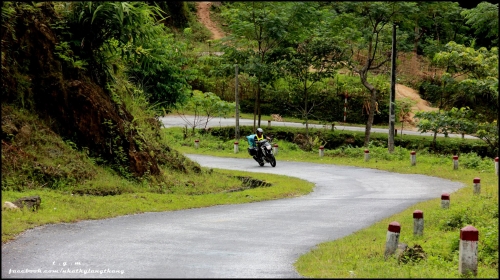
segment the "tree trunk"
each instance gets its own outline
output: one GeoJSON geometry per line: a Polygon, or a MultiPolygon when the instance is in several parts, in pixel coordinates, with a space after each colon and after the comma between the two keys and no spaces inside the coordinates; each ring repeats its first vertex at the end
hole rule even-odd
{"type": "Polygon", "coordinates": [[[368,82],[367,79],[368,68],[364,68],[359,74],[360,74],[360,78],[362,83],[370,92],[370,105],[368,118],[367,123],[365,128],[365,132],[364,147],[368,147],[372,125],[373,123],[376,104],[377,91],[375,87],[368,82]]]}
{"type": "Polygon", "coordinates": [[[367,148],[370,140],[371,130],[374,119],[375,110],[376,106],[376,96],[377,92],[375,88],[374,88],[370,90],[371,97],[370,102],[370,106],[368,118],[367,123],[365,129],[365,133],[364,146],[367,148]]]}

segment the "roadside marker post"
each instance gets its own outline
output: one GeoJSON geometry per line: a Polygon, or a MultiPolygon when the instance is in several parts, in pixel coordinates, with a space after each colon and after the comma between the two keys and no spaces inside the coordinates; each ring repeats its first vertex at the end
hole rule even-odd
{"type": "Polygon", "coordinates": [[[416,153],[415,151],[411,151],[410,155],[411,155],[410,157],[411,161],[411,165],[414,166],[416,165],[416,153]]]}
{"type": "Polygon", "coordinates": [[[447,193],[443,193],[441,196],[441,205],[443,209],[448,209],[450,206],[450,195],[447,193]]]}
{"type": "Polygon", "coordinates": [[[468,225],[460,230],[459,258],[459,273],[463,275],[472,272],[473,276],[477,276],[478,260],[478,242],[479,232],[474,226],[468,225]]]}
{"type": "Polygon", "coordinates": [[[477,178],[477,177],[473,179],[473,194],[479,195],[481,190],[480,178],[477,178]]]}
{"type": "Polygon", "coordinates": [[[386,239],[385,253],[384,254],[385,258],[395,253],[398,247],[400,232],[401,227],[399,223],[395,221],[394,221],[389,224],[386,239]]]}
{"type": "Polygon", "coordinates": [[[414,231],[413,229],[414,235],[423,235],[424,224],[423,213],[421,210],[416,210],[413,212],[414,224],[414,231]]]}
{"type": "Polygon", "coordinates": [[[453,157],[453,166],[454,170],[457,170],[458,168],[458,157],[459,156],[455,155],[453,157]]]}

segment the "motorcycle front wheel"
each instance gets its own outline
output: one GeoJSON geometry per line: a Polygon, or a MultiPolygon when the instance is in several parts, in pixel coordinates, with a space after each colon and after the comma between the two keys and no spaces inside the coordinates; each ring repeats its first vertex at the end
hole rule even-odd
{"type": "Polygon", "coordinates": [[[276,161],[274,155],[269,155],[270,161],[269,161],[272,167],[275,167],[276,165],[276,161]]]}

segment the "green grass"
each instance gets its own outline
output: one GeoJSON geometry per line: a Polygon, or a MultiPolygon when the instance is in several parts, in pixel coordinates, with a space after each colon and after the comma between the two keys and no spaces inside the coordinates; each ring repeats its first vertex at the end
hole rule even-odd
{"type": "Polygon", "coordinates": [[[98,185],[102,188],[102,184],[113,185],[118,184],[131,191],[117,195],[100,196],[90,195],[75,195],[68,191],[59,191],[44,189],[40,189],[22,192],[12,191],[2,191],[2,204],[6,201],[12,201],[25,196],[39,195],[42,199],[40,209],[35,212],[22,210],[12,211],[6,210],[2,211],[2,243],[13,239],[20,233],[26,230],[38,226],[66,222],[77,222],[83,220],[108,218],[123,215],[147,212],[169,211],[226,204],[233,204],[254,202],[266,200],[289,198],[303,195],[311,192],[314,186],[312,183],[296,178],[279,175],[212,169],[202,174],[195,176],[184,177],[179,174],[172,175],[172,180],[178,180],[177,187],[171,187],[163,193],[152,193],[146,188],[111,175],[100,175],[100,179],[87,183],[98,185]],[[272,186],[232,191],[241,188],[241,182],[233,176],[243,176],[255,178],[272,184],[272,186]]]}
{"type": "MultiPolygon", "coordinates": [[[[396,147],[393,153],[389,153],[386,148],[369,146],[370,160],[364,161],[364,147],[326,150],[323,157],[319,157],[319,151],[305,152],[300,150],[296,144],[277,140],[279,150],[276,156],[279,165],[279,161],[304,161],[318,163],[365,167],[400,173],[429,175],[463,183],[463,188],[451,194],[451,209],[441,209],[440,198],[419,203],[400,213],[383,220],[341,239],[320,244],[311,251],[299,257],[295,264],[297,271],[305,277],[322,278],[462,278],[458,271],[459,243],[460,229],[470,223],[480,231],[478,273],[477,278],[498,278],[498,177],[495,173],[493,159],[483,159],[474,154],[461,154],[458,171],[453,169],[452,155],[437,155],[418,150],[416,165],[411,166],[410,151],[396,147]],[[388,224],[393,221],[400,222],[402,230],[400,241],[412,247],[417,244],[421,246],[426,254],[426,259],[420,262],[400,263],[394,255],[386,260],[383,255],[388,224]],[[425,225],[423,236],[413,236],[413,210],[423,210],[425,225]],[[472,191],[474,178],[481,178],[481,195],[473,195],[472,191]]],[[[226,157],[249,158],[246,149],[247,145],[245,141],[240,141],[240,151],[235,154],[233,146],[234,140],[224,141],[207,134],[197,134],[182,140],[181,129],[171,128],[165,130],[166,138],[175,139],[175,148],[184,153],[202,154],[226,157]],[[199,149],[194,147],[194,139],[200,139],[199,149]]]]}

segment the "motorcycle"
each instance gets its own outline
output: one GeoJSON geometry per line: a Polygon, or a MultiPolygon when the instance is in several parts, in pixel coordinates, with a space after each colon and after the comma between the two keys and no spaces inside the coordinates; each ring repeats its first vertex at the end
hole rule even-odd
{"type": "Polygon", "coordinates": [[[249,148],[249,154],[253,156],[254,159],[258,162],[260,166],[264,166],[265,162],[270,163],[271,166],[274,167],[276,166],[276,160],[273,151],[272,146],[268,140],[264,139],[257,142],[257,148],[249,148]],[[257,149],[261,149],[261,154],[260,152],[259,154],[257,149]]]}

